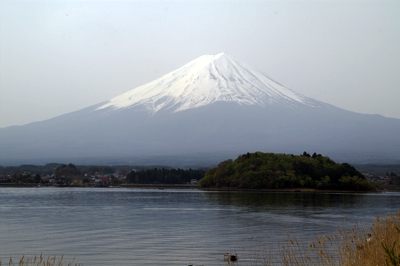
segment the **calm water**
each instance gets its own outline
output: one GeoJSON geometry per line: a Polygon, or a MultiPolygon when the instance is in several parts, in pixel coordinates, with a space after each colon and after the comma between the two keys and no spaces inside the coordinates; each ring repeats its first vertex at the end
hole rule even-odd
{"type": "Polygon", "coordinates": [[[299,239],[314,239],[319,235],[336,232],[337,225],[343,225],[344,218],[350,226],[356,221],[369,224],[378,215],[399,211],[400,193],[361,194],[263,193],[207,192],[195,190],[169,190],[102,188],[0,188],[0,258],[5,264],[11,255],[15,260],[23,255],[29,256],[33,254],[62,255],[70,259],[75,256],[77,262],[86,266],[103,265],[166,265],[185,266],[191,263],[198,265],[224,265],[223,252],[241,252],[242,247],[257,246],[260,240],[272,250],[278,247],[288,233],[299,239]]]}

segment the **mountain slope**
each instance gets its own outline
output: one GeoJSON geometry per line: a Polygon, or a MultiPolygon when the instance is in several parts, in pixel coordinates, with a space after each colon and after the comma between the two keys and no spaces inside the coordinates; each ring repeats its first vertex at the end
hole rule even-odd
{"type": "Polygon", "coordinates": [[[336,160],[361,163],[370,162],[400,162],[400,120],[374,115],[365,115],[351,112],[308,98],[283,87],[266,76],[225,54],[220,54],[215,56],[203,56],[172,72],[158,79],[105,102],[51,119],[26,125],[0,129],[0,165],[55,162],[92,163],[96,162],[111,163],[125,163],[139,160],[148,156],[153,156],[151,160],[140,161],[148,164],[157,163],[160,156],[181,156],[178,164],[189,158],[198,158],[197,164],[201,164],[201,160],[220,155],[215,162],[234,157],[241,153],[258,151],[271,152],[280,152],[300,154],[304,151],[326,154],[336,160]]]}

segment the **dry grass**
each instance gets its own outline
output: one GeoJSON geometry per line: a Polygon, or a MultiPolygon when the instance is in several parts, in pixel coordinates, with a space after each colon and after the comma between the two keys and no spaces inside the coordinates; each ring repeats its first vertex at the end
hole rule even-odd
{"type": "MultiPolygon", "coordinates": [[[[25,256],[24,256],[19,260],[18,264],[14,264],[14,263],[11,257],[7,265],[12,266],[17,266],[15,265],[22,266],[79,266],[78,264],[74,263],[75,258],[69,261],[64,261],[64,259],[63,255],[57,260],[56,256],[51,257],[49,256],[48,255],[47,260],[42,254],[39,256],[34,255],[34,258],[25,258],[25,256]]],[[[0,266],[3,264],[0,260],[0,266]]]]}
{"type": "Polygon", "coordinates": [[[247,252],[247,255],[239,255],[239,259],[236,265],[278,265],[297,266],[301,265],[364,266],[393,266],[400,265],[400,212],[393,214],[389,213],[386,217],[377,217],[370,227],[356,223],[353,227],[340,230],[338,229],[336,234],[320,237],[313,242],[309,243],[300,243],[296,240],[288,237],[281,249],[278,257],[273,257],[271,253],[265,248],[261,248],[255,252],[247,252]]]}

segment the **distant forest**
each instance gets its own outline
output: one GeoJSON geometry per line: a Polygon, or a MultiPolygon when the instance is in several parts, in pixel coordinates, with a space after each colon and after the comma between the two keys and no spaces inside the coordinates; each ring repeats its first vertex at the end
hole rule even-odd
{"type": "Polygon", "coordinates": [[[305,152],[301,155],[265,153],[259,152],[240,155],[236,160],[229,160],[221,162],[218,167],[209,169],[206,173],[204,178],[200,180],[200,185],[205,188],[214,188],[255,189],[307,188],[318,189],[343,190],[370,190],[374,188],[373,183],[367,181],[360,172],[350,165],[346,163],[341,164],[335,162],[329,158],[315,153],[311,155],[305,152]]]}
{"type": "Polygon", "coordinates": [[[199,179],[203,178],[206,172],[205,170],[197,169],[193,170],[193,169],[186,170],[182,169],[171,169],[159,168],[150,169],[139,171],[132,171],[127,175],[126,180],[128,183],[147,184],[181,184],[190,182],[193,178],[199,180],[199,179]]]}
{"type": "MultiPolygon", "coordinates": [[[[111,174],[117,172],[124,172],[129,173],[133,169],[139,171],[152,169],[157,168],[172,169],[172,167],[155,165],[136,165],[138,166],[130,165],[112,165],[108,166],[100,165],[74,165],[74,167],[82,173],[86,173],[92,175],[96,172],[103,174],[111,174]]],[[[26,173],[32,175],[38,174],[41,175],[53,175],[58,168],[66,165],[59,163],[50,163],[45,165],[38,165],[28,164],[17,166],[0,166],[0,175],[12,175],[20,173],[26,173]]],[[[209,168],[199,168],[205,171],[209,168]]]]}
{"type": "Polygon", "coordinates": [[[30,165],[23,165],[16,167],[0,167],[0,175],[7,175],[11,177],[6,183],[13,182],[28,183],[43,183],[41,176],[51,175],[56,180],[56,184],[61,184],[68,185],[72,184],[74,180],[81,180],[80,184],[84,185],[89,183],[89,178],[95,176],[111,176],[113,185],[121,184],[123,181],[122,177],[126,176],[125,182],[129,183],[144,184],[178,184],[189,183],[193,179],[199,179],[203,178],[207,169],[178,169],[166,167],[144,166],[77,166],[73,164],[61,164],[53,163],[42,166],[30,165]]]}
{"type": "MultiPolygon", "coordinates": [[[[147,184],[182,184],[191,182],[192,179],[196,179],[198,180],[204,177],[206,170],[196,169],[190,169],[160,168],[154,167],[156,168],[144,169],[139,171],[136,169],[130,171],[126,176],[126,183],[147,184]]],[[[76,167],[72,164],[64,165],[58,166],[54,172],[55,175],[60,177],[63,176],[77,176],[82,175],[82,172],[76,167]]],[[[100,167],[98,166],[92,166],[86,169],[86,174],[92,175],[98,172],[105,174],[113,174],[116,170],[111,167],[105,166],[100,167]]]]}

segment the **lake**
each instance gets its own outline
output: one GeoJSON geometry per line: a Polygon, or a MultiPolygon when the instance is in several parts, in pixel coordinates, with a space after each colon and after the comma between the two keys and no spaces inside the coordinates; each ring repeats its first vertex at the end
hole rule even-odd
{"type": "Polygon", "coordinates": [[[85,266],[104,265],[179,265],[186,266],[190,263],[197,265],[226,265],[223,260],[223,253],[243,252],[242,248],[256,248],[260,246],[260,241],[274,253],[288,234],[304,241],[315,240],[317,236],[335,233],[337,227],[343,225],[345,218],[348,226],[353,226],[355,221],[368,224],[378,216],[399,211],[400,193],[313,193],[251,192],[214,192],[197,190],[175,189],[81,188],[0,188],[0,259],[6,264],[11,256],[16,262],[24,255],[28,257],[35,254],[52,255],[62,255],[69,260],[76,256],[75,262],[85,266]]]}

